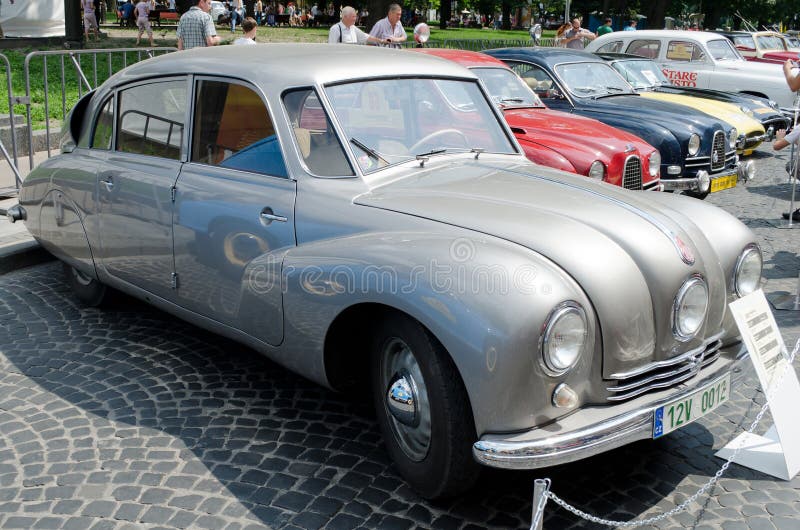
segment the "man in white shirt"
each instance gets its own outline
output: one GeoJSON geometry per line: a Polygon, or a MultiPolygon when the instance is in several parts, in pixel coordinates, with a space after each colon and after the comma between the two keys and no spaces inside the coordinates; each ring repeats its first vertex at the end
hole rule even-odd
{"type": "Polygon", "coordinates": [[[358,14],[352,6],[347,6],[341,9],[341,21],[330,28],[328,43],[366,44],[366,42],[383,43],[388,41],[382,41],[372,36],[367,34],[354,25],[358,14]]]}
{"type": "Polygon", "coordinates": [[[400,21],[402,13],[402,9],[400,5],[394,3],[389,6],[387,16],[376,23],[371,30],[370,35],[376,38],[386,46],[397,48],[401,47],[397,43],[403,42],[407,40],[407,36],[400,21]]]}
{"type": "MultiPolygon", "coordinates": [[[[773,150],[780,150],[794,143],[796,149],[800,148],[797,144],[800,139],[800,126],[796,126],[788,135],[784,129],[782,129],[777,131],[775,140],[773,143],[773,150]]],[[[800,222],[800,207],[793,212],[787,212],[783,213],[783,218],[788,220],[791,215],[793,221],[800,222]]],[[[792,169],[794,169],[795,160],[790,160],[786,167],[794,177],[792,169]]],[[[797,158],[797,154],[795,152],[795,159],[797,158]]]]}

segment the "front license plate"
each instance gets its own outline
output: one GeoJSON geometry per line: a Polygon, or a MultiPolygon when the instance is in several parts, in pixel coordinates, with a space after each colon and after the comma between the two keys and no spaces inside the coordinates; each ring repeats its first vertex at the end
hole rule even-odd
{"type": "Polygon", "coordinates": [[[736,173],[731,175],[711,179],[710,188],[710,192],[717,192],[725,189],[734,188],[737,183],[737,177],[736,173]]]}
{"type": "Polygon", "coordinates": [[[704,416],[714,410],[720,405],[728,401],[730,393],[730,372],[721,378],[709,384],[692,394],[656,409],[654,420],[653,438],[657,438],[667,434],[704,416]]]}

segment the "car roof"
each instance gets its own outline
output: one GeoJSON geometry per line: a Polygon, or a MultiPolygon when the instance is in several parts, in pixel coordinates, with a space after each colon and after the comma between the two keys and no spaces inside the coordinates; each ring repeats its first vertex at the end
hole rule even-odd
{"type": "Polygon", "coordinates": [[[442,48],[418,48],[412,50],[415,52],[437,57],[455,62],[466,67],[501,67],[507,69],[509,68],[500,60],[483,53],[473,51],[442,48]]]}
{"type": "Polygon", "coordinates": [[[626,39],[653,38],[683,38],[692,39],[703,42],[720,39],[721,35],[715,32],[701,31],[675,30],[637,30],[634,32],[615,32],[604,35],[595,39],[596,41],[617,39],[621,37],[626,39]]]}
{"type": "Polygon", "coordinates": [[[426,76],[468,78],[476,78],[467,69],[452,62],[399,50],[372,46],[339,45],[306,43],[269,43],[250,46],[222,46],[198,48],[166,54],[134,64],[109,79],[106,86],[114,86],[127,82],[149,77],[190,74],[234,77],[248,80],[260,86],[280,89],[293,86],[305,86],[370,77],[426,76]]]}
{"type": "Polygon", "coordinates": [[[572,62],[597,62],[604,63],[605,61],[594,54],[586,51],[563,48],[537,47],[534,48],[524,47],[518,48],[507,48],[491,50],[504,58],[514,57],[531,59],[535,58],[537,62],[552,66],[558,64],[572,62]]]}

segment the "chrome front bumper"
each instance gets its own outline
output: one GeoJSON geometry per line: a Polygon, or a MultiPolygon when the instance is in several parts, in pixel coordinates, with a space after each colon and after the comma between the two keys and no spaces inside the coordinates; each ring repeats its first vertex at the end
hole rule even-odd
{"type": "Polygon", "coordinates": [[[749,355],[742,344],[723,348],[736,357],[723,365],[719,365],[721,358],[698,378],[674,388],[640,397],[621,404],[581,409],[553,424],[521,433],[485,435],[473,445],[473,456],[480,463],[488,466],[509,469],[534,469],[562,464],[582,459],[640,440],[653,438],[654,412],[658,407],[691,394],[704,385],[711,382],[730,370],[732,389],[740,381],[743,374],[750,366],[749,355]]]}
{"type": "Polygon", "coordinates": [[[685,191],[685,190],[705,192],[709,190],[711,180],[716,178],[729,176],[735,174],[740,182],[746,182],[752,179],[750,172],[754,173],[753,160],[744,161],[737,162],[735,168],[715,174],[710,175],[704,170],[699,170],[697,176],[690,178],[662,178],[661,182],[665,191],[685,191]]]}

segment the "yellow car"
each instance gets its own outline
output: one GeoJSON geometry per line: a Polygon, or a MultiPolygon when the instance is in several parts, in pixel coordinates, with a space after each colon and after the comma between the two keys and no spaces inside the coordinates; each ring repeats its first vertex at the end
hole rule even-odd
{"type": "Polygon", "coordinates": [[[655,63],[640,58],[630,59],[613,58],[604,56],[619,73],[644,97],[687,106],[708,114],[731,125],[737,129],[740,140],[737,144],[737,153],[741,155],[750,155],[768,136],[762,123],[751,115],[753,113],[735,104],[677,93],[655,63]],[[662,85],[669,88],[669,92],[659,90],[662,85]]]}

